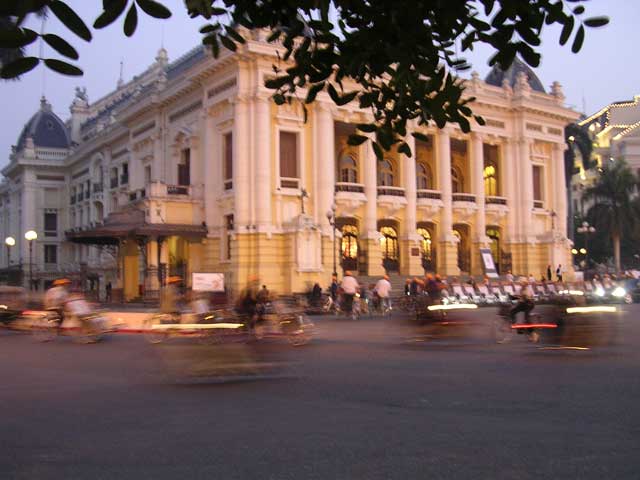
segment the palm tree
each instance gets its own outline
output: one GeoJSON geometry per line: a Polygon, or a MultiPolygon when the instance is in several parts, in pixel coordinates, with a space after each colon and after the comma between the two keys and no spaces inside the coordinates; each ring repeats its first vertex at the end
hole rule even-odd
{"type": "Polygon", "coordinates": [[[592,168],[592,163],[591,158],[593,146],[588,130],[586,126],[581,126],[575,123],[571,123],[566,126],[564,132],[567,148],[564,153],[565,175],[565,183],[567,200],[567,224],[569,228],[568,237],[572,239],[574,238],[573,220],[575,212],[573,212],[573,204],[571,200],[571,183],[575,170],[576,148],[582,158],[583,166],[585,170],[592,168]]]}
{"type": "Polygon", "coordinates": [[[634,223],[634,218],[631,198],[635,191],[637,184],[637,180],[624,160],[618,160],[612,162],[602,170],[595,184],[587,189],[584,196],[585,199],[594,201],[594,205],[589,209],[589,216],[594,219],[597,229],[609,232],[612,241],[616,272],[620,272],[620,246],[623,228],[634,223]]]}

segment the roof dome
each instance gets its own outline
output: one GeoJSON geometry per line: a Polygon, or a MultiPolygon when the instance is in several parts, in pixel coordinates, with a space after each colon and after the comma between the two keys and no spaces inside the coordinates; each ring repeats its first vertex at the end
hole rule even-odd
{"type": "Polygon", "coordinates": [[[518,74],[522,72],[525,74],[529,84],[534,91],[546,93],[541,81],[530,67],[516,57],[510,67],[506,71],[502,70],[500,66],[495,64],[485,79],[486,84],[502,87],[505,78],[511,87],[515,86],[518,74]]]}
{"type": "Polygon", "coordinates": [[[17,145],[17,150],[22,150],[26,143],[28,137],[32,138],[35,146],[39,147],[58,148],[69,148],[71,144],[70,136],[67,128],[63,121],[53,112],[51,106],[43,96],[40,103],[40,108],[25,125],[19,137],[17,145]]]}

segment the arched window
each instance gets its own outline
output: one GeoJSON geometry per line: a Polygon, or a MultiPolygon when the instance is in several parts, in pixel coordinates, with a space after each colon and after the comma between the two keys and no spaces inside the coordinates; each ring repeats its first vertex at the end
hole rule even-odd
{"type": "Polygon", "coordinates": [[[464,181],[462,173],[458,167],[452,167],[451,172],[452,189],[452,193],[464,193],[464,181]]]}
{"type": "Polygon", "coordinates": [[[357,244],[358,231],[357,227],[353,225],[344,225],[341,230],[342,232],[341,251],[343,259],[357,259],[358,253],[358,242],[357,244]]]}
{"type": "Polygon", "coordinates": [[[346,154],[340,157],[339,164],[339,181],[349,183],[358,183],[358,174],[357,161],[352,155],[346,154]]]}
{"type": "Polygon", "coordinates": [[[398,260],[398,243],[396,230],[392,227],[386,226],[380,229],[381,236],[380,240],[383,259],[388,260],[398,260]]]}
{"type": "Polygon", "coordinates": [[[394,186],[394,170],[392,162],[389,160],[385,159],[378,163],[378,186],[394,186]]]}
{"type": "Polygon", "coordinates": [[[430,167],[426,164],[422,163],[416,163],[417,185],[417,189],[421,190],[432,189],[433,187],[432,176],[430,167]]]}
{"type": "Polygon", "coordinates": [[[483,174],[485,195],[490,196],[499,196],[498,184],[497,169],[495,163],[490,163],[485,166],[483,174]]]}
{"type": "Polygon", "coordinates": [[[417,234],[421,237],[420,242],[421,255],[424,260],[431,261],[433,251],[432,248],[432,242],[431,233],[425,228],[417,228],[417,234]]]}

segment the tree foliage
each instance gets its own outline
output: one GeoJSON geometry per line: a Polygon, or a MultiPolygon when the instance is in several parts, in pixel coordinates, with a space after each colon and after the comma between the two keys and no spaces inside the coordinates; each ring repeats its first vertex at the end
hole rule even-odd
{"type": "Polygon", "coordinates": [[[595,184],[590,187],[585,191],[584,198],[594,202],[587,215],[592,219],[597,230],[609,233],[613,245],[616,270],[620,271],[620,245],[623,232],[635,223],[636,219],[633,206],[632,197],[638,186],[638,181],[624,160],[617,160],[610,163],[602,169],[595,184]]]}
{"type": "MultiPolygon", "coordinates": [[[[312,103],[321,91],[326,91],[335,104],[342,105],[352,102],[371,113],[372,122],[358,126],[359,132],[374,135],[377,155],[394,147],[408,155],[412,153],[406,142],[410,121],[423,125],[432,121],[441,128],[449,121],[457,124],[467,133],[473,121],[483,124],[482,118],[473,115],[470,105],[474,98],[463,97],[464,84],[455,73],[470,68],[462,55],[478,44],[488,44],[495,51],[489,62],[507,68],[517,55],[534,68],[540,64],[540,36],[546,25],[561,25],[560,45],[570,44],[574,54],[582,48],[586,27],[598,27],[608,23],[605,17],[584,18],[586,0],[377,0],[263,0],[185,0],[186,9],[192,18],[202,18],[208,22],[200,29],[205,43],[217,57],[221,47],[234,51],[245,41],[238,28],[271,30],[269,41],[280,46],[282,55],[266,85],[274,91],[273,100],[280,104],[298,99],[304,104],[312,103]],[[353,81],[357,88],[347,90],[353,81]]],[[[40,35],[23,27],[24,19],[38,8],[49,8],[73,34],[89,42],[92,35],[84,23],[63,0],[3,0],[0,17],[15,19],[11,27],[0,30],[0,47],[21,48],[35,41],[40,35]]],[[[97,29],[107,27],[124,15],[123,30],[126,36],[133,35],[137,27],[139,10],[155,18],[169,18],[171,13],[160,0],[102,0],[102,11],[92,25],[97,29]]],[[[38,61],[24,62],[17,68],[8,62],[0,72],[1,77],[13,77],[34,68],[42,59],[30,56],[38,61]]],[[[57,40],[46,42],[63,56],[75,60],[75,50],[57,40]]],[[[64,62],[54,63],[48,61],[46,65],[68,75],[78,74],[79,70],[64,62]]],[[[356,133],[352,138],[353,142],[361,141],[363,136],[356,133]]]]}

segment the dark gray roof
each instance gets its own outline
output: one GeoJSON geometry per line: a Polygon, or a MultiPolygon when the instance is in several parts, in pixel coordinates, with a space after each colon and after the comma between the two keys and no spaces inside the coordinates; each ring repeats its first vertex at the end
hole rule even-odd
{"type": "Polygon", "coordinates": [[[188,52],[167,66],[167,78],[170,80],[177,77],[194,65],[206,58],[207,51],[203,45],[199,45],[188,52]]]}
{"type": "Polygon", "coordinates": [[[510,67],[506,71],[496,64],[492,69],[485,79],[485,83],[492,85],[501,87],[505,78],[508,80],[510,86],[514,88],[517,78],[519,72],[524,72],[532,89],[539,92],[545,93],[545,90],[540,80],[530,67],[516,57],[510,67]]]}
{"type": "Polygon", "coordinates": [[[69,148],[71,144],[69,132],[63,121],[52,111],[51,106],[42,96],[40,110],[34,114],[30,120],[25,125],[18,139],[17,148],[19,150],[23,149],[26,143],[27,137],[32,137],[36,147],[55,148],[69,148]]]}
{"type": "Polygon", "coordinates": [[[118,108],[125,104],[133,95],[131,92],[123,94],[124,95],[98,112],[95,116],[90,118],[83,123],[81,127],[81,131],[84,132],[92,127],[97,124],[99,120],[103,119],[107,119],[113,114],[117,113],[118,108]]]}

